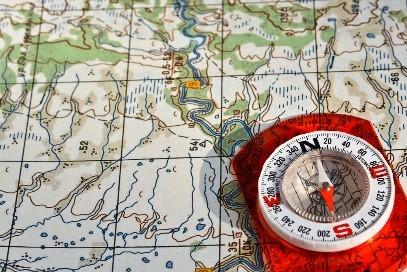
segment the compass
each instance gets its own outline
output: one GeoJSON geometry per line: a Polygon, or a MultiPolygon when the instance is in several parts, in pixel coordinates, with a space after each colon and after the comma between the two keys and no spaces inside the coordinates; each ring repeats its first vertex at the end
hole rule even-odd
{"type": "Polygon", "coordinates": [[[388,220],[393,209],[395,194],[395,188],[391,169],[381,153],[365,140],[356,136],[340,131],[314,131],[296,136],[278,146],[267,159],[262,168],[258,181],[258,199],[259,207],[265,223],[273,231],[284,240],[298,247],[313,251],[326,252],[335,252],[349,249],[359,245],[369,240],[381,230],[388,220]]]}
{"type": "Polygon", "coordinates": [[[322,113],[303,115],[280,121],[265,129],[244,145],[232,160],[233,172],[243,194],[251,218],[250,222],[257,235],[258,243],[261,248],[264,265],[271,271],[403,271],[407,268],[407,247],[405,241],[407,230],[407,200],[406,193],[398,176],[394,174],[374,125],[369,121],[358,117],[342,114],[322,113]]]}

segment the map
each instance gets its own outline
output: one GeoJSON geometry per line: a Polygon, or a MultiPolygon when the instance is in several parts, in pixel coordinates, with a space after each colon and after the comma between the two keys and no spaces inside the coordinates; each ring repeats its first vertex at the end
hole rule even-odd
{"type": "MultiPolygon", "coordinates": [[[[342,113],[371,120],[403,187],[407,189],[407,7],[406,1],[322,0],[267,0],[33,0],[0,0],[0,271],[183,271],[203,272],[226,271],[267,271],[244,199],[231,166],[232,159],[242,146],[266,128],[290,117],[315,113],[342,113]]],[[[407,244],[407,233],[393,243],[394,247],[407,244]]]]}

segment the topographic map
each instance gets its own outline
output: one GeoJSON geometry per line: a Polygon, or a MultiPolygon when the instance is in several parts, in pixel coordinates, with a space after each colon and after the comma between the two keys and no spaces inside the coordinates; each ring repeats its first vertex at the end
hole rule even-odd
{"type": "Polygon", "coordinates": [[[407,185],[407,9],[405,1],[349,0],[345,1],[177,0],[34,0],[0,0],[0,271],[265,271],[261,252],[242,196],[230,166],[233,156],[243,144],[268,127],[284,119],[303,114],[327,112],[350,114],[370,120],[374,124],[397,174],[407,185]]]}

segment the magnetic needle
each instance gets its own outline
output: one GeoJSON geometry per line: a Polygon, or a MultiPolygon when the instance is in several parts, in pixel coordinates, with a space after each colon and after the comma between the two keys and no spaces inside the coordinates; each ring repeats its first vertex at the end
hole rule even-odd
{"type": "Polygon", "coordinates": [[[391,168],[378,150],[361,138],[339,131],[315,131],[294,137],[276,148],[263,165],[258,184],[260,209],[265,221],[272,230],[285,240],[299,247],[310,250],[324,252],[332,252],[350,249],[367,241],[377,234],[386,223],[393,209],[395,190],[391,168]]]}

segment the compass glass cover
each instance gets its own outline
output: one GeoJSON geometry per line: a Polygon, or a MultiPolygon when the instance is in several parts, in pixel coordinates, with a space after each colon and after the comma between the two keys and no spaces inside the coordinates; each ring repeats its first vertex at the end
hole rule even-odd
{"type": "Polygon", "coordinates": [[[281,186],[281,194],[285,203],[295,212],[302,217],[312,221],[326,223],[345,219],[355,214],[364,204],[368,196],[369,188],[368,177],[359,162],[358,162],[349,155],[332,150],[320,150],[306,153],[294,160],[284,174],[281,186]],[[335,209],[335,213],[330,213],[324,200],[319,191],[319,182],[318,163],[321,162],[324,170],[332,185],[335,192],[333,199],[335,209]]]}

